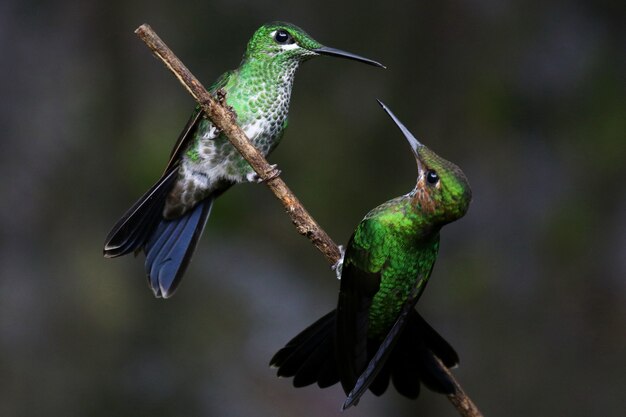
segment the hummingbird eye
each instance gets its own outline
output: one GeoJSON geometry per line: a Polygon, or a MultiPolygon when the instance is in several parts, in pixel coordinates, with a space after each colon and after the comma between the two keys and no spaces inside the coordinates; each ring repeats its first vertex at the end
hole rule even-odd
{"type": "Polygon", "coordinates": [[[429,170],[426,175],[426,180],[429,184],[434,185],[438,183],[439,179],[439,177],[437,173],[433,170],[429,170]]]}
{"type": "Polygon", "coordinates": [[[275,32],[274,38],[277,43],[282,44],[291,44],[295,42],[295,41],[291,35],[287,31],[283,29],[280,29],[275,32]]]}

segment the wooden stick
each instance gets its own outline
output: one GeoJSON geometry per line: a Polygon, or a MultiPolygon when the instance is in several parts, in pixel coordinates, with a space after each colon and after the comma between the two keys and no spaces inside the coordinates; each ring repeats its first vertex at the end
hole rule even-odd
{"type": "Polygon", "coordinates": [[[468,395],[464,391],[458,382],[447,367],[442,363],[440,359],[435,356],[435,358],[441,370],[445,372],[453,383],[455,390],[454,394],[448,394],[447,397],[457,410],[462,417],[483,417],[482,413],[479,410],[468,395]]]}
{"type": "MultiPolygon", "coordinates": [[[[264,157],[250,142],[243,131],[236,123],[235,115],[209,94],[199,81],[174,54],[147,23],[134,30],[137,35],[167,67],[201,106],[203,110],[216,127],[220,129],[282,203],[298,232],[309,239],[316,248],[322,252],[331,265],[335,265],[341,256],[339,248],[321,227],[317,223],[302,205],[297,198],[264,157]]],[[[456,392],[447,396],[463,417],[482,417],[482,415],[445,366],[439,361],[440,367],[446,372],[454,383],[456,392]]]]}

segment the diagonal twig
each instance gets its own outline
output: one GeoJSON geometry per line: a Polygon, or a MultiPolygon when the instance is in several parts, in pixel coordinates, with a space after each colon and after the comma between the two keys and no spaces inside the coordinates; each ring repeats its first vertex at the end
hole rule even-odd
{"type": "MultiPolygon", "coordinates": [[[[220,129],[280,201],[300,234],[308,238],[317,249],[321,251],[332,266],[341,258],[339,247],[317,223],[302,205],[297,198],[280,177],[274,175],[274,170],[264,157],[250,142],[241,128],[237,125],[233,114],[210,95],[200,82],[174,54],[148,24],[143,24],[134,31],[137,35],[169,69],[199,104],[208,117],[218,129],[220,129]]],[[[482,417],[482,415],[446,367],[439,361],[440,368],[446,372],[455,385],[455,393],[447,396],[462,417],[482,417]]]]}

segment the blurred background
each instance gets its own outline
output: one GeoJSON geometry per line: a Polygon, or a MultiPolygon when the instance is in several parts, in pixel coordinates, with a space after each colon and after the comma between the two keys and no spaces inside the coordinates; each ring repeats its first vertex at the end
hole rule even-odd
{"type": "MultiPolygon", "coordinates": [[[[1,187],[0,316],[0,416],[338,416],[344,396],[339,387],[293,389],[290,380],[278,379],[267,364],[273,353],[303,328],[334,307],[339,284],[322,256],[296,231],[271,193],[263,185],[241,185],[218,200],[194,260],[174,298],[155,300],[145,281],[142,258],[103,259],[102,241],[115,221],[160,175],[174,143],[195,103],[132,31],[147,21],[206,85],[239,63],[250,35],[265,21],[286,20],[301,26],[322,43],[379,60],[389,67],[384,71],[343,60],[319,58],[304,64],[296,77],[289,126],[282,144],[269,159],[316,219],[338,243],[345,243],[367,210],[414,187],[416,169],[407,144],[374,100],[382,98],[417,136],[438,153],[462,167],[473,186],[474,199],[467,217],[443,229],[440,258],[418,309],[455,346],[462,359],[456,377],[486,416],[622,416],[626,408],[626,106],[624,1],[498,1],[492,0],[375,2],[219,0],[197,2],[4,0],[0,5],[0,71],[1,187]]],[[[457,416],[445,397],[426,391],[414,402],[390,390],[379,399],[368,393],[346,416],[457,416]]]]}

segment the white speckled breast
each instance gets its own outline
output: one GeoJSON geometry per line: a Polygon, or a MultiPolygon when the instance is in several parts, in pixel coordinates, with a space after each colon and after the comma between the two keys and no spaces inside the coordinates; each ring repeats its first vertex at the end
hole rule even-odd
{"type": "MultiPolygon", "coordinates": [[[[179,170],[179,178],[169,195],[164,210],[164,217],[171,218],[179,216],[225,183],[237,183],[247,181],[247,176],[252,170],[250,166],[224,136],[218,133],[217,129],[208,120],[202,119],[195,138],[184,155],[179,170]]],[[[267,78],[239,80],[227,91],[226,100],[236,111],[239,124],[253,144],[266,156],[279,144],[287,117],[294,75],[298,63],[289,65],[283,65],[279,74],[274,74],[274,83],[267,82],[267,78]]]]}

